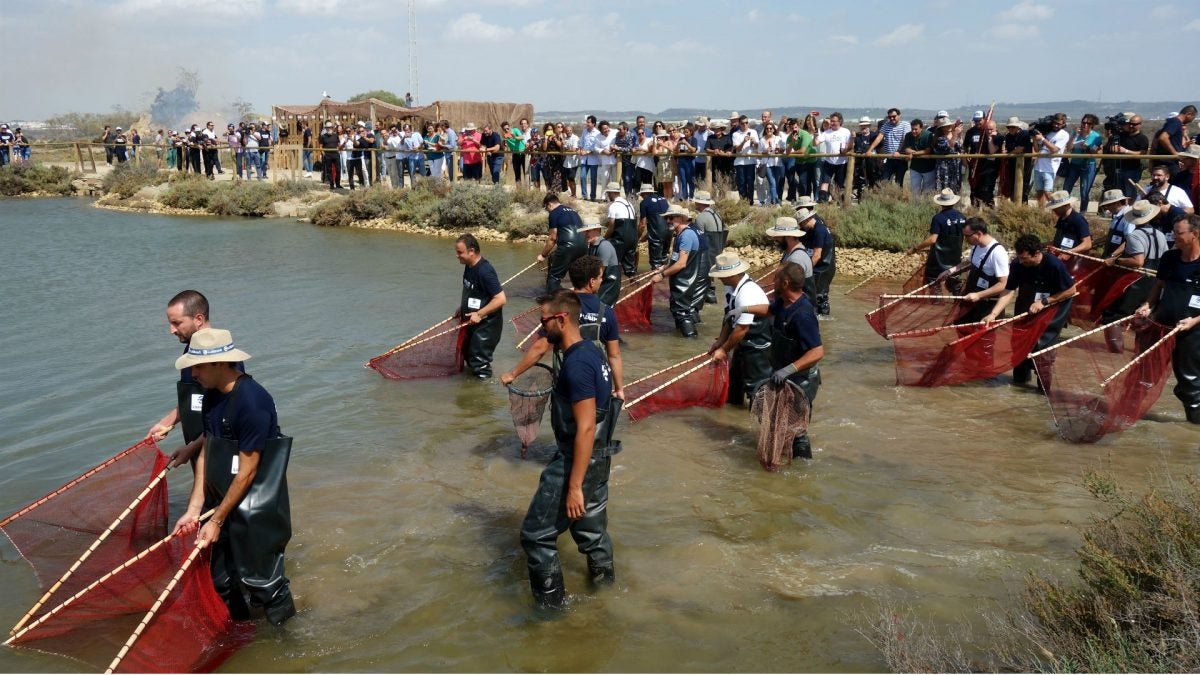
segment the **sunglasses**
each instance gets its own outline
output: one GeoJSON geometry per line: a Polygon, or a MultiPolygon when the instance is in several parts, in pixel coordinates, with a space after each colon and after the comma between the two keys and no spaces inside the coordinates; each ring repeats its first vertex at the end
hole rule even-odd
{"type": "Polygon", "coordinates": [[[544,317],[540,317],[539,321],[543,327],[550,321],[557,318],[566,318],[568,314],[565,312],[560,312],[544,317]]]}

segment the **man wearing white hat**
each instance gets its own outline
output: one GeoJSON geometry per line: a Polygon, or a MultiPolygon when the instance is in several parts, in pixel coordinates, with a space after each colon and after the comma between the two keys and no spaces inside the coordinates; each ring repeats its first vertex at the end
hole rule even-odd
{"type": "MultiPolygon", "coordinates": [[[[1139,200],[1126,210],[1119,221],[1132,227],[1131,231],[1124,235],[1122,243],[1114,252],[1105,255],[1107,264],[1116,264],[1129,267],[1157,270],[1162,257],[1170,248],[1165,235],[1152,224],[1160,210],[1146,200],[1139,200]]],[[[1148,298],[1155,285],[1156,278],[1144,274],[1126,289],[1119,300],[1115,301],[1102,315],[1101,322],[1107,324],[1130,315],[1148,298]]],[[[1111,334],[1106,330],[1106,335],[1115,347],[1123,344],[1121,327],[1115,327],[1111,334]]],[[[1123,196],[1121,190],[1113,190],[1123,196]]]]}
{"type": "Polygon", "coordinates": [[[196,477],[186,511],[176,524],[175,534],[197,531],[197,547],[211,547],[212,582],[236,621],[250,618],[250,607],[261,607],[272,624],[278,626],[296,613],[284,564],[284,551],[292,533],[286,471],[293,439],[281,434],[273,399],[263,387],[235,366],[251,357],[236,346],[229,331],[209,327],[193,333],[186,353],[175,361],[176,369],[191,368],[196,381],[207,390],[203,401],[205,428],[203,447],[196,464],[196,477]],[[201,525],[201,514],[212,509],[212,516],[201,525]]]}
{"type": "MultiPolygon", "coordinates": [[[[334,123],[330,121],[325,121],[322,132],[318,135],[318,143],[322,149],[322,166],[323,178],[331,190],[341,188],[340,161],[338,150],[340,139],[334,128],[334,123]]],[[[247,167],[248,178],[254,167],[247,167]]]]}
{"type": "MultiPolygon", "coordinates": [[[[878,180],[880,165],[879,160],[873,158],[861,157],[856,164],[852,187],[855,198],[861,200],[863,188],[874,189],[878,180]]],[[[879,132],[872,130],[872,119],[868,116],[861,116],[858,121],[858,129],[853,138],[853,151],[857,154],[865,154],[871,146],[879,132]]]]}
{"type": "Polygon", "coordinates": [[[708,273],[710,277],[717,279],[725,286],[726,310],[720,333],[708,350],[714,361],[729,360],[729,383],[727,403],[742,406],[758,387],[770,377],[771,369],[769,350],[771,345],[768,315],[769,300],[765,292],[748,274],[750,268],[735,251],[720,253],[708,273]]]}
{"type": "MultiPolygon", "coordinates": [[[[710,193],[704,190],[697,190],[693,196],[692,200],[696,210],[695,227],[706,240],[709,256],[715,259],[725,248],[728,235],[728,231],[721,217],[714,208],[714,201],[710,193]]],[[[706,296],[706,302],[710,304],[716,304],[715,287],[710,283],[706,296]]]]}
{"type": "Polygon", "coordinates": [[[1133,232],[1136,226],[1124,218],[1130,207],[1122,190],[1116,189],[1111,189],[1103,192],[1097,210],[1102,214],[1107,212],[1111,218],[1102,257],[1109,258],[1118,255],[1123,251],[1127,237],[1133,232]]]}
{"type": "Polygon", "coordinates": [[[805,233],[803,240],[813,264],[813,282],[817,312],[819,316],[830,316],[829,290],[836,271],[836,261],[835,242],[827,226],[813,208],[806,208],[798,206],[796,210],[796,220],[805,233]]]}
{"type": "Polygon", "coordinates": [[[1013,116],[1008,119],[1006,126],[1007,133],[1003,138],[1003,151],[1009,155],[1021,155],[1013,157],[1007,157],[1002,160],[1000,180],[1000,191],[1003,196],[1019,204],[1025,204],[1028,198],[1029,183],[1032,177],[1032,158],[1028,156],[1032,149],[1032,141],[1024,123],[1017,117],[1013,116]],[[1019,186],[1015,185],[1016,170],[1017,162],[1024,162],[1024,184],[1019,186]]]}
{"type": "MultiPolygon", "coordinates": [[[[963,227],[967,218],[955,207],[961,198],[949,188],[945,188],[932,199],[941,209],[931,220],[929,234],[924,240],[913,246],[906,253],[910,255],[928,249],[928,254],[925,269],[925,284],[931,283],[939,278],[942,273],[955,267],[962,261],[963,235],[963,227]]],[[[962,281],[956,277],[946,279],[946,286],[952,293],[958,293],[962,281]]]]}
{"type": "Polygon", "coordinates": [[[683,337],[691,338],[698,335],[695,325],[699,318],[699,311],[703,307],[708,278],[702,266],[704,246],[697,232],[689,226],[690,215],[686,209],[672,205],[666,213],[665,219],[676,235],[669,265],[656,271],[652,278],[655,283],[670,277],[670,308],[677,327],[683,337]]]}
{"type": "Polygon", "coordinates": [[[668,201],[656,192],[654,186],[650,183],[643,183],[639,189],[640,204],[639,235],[644,234],[648,247],[650,268],[662,267],[666,264],[670,239],[670,230],[665,218],[665,214],[670,206],[668,201]]]}
{"type": "MultiPolygon", "coordinates": [[[[1052,246],[1066,253],[1088,254],[1092,246],[1090,227],[1085,217],[1074,209],[1075,199],[1068,192],[1059,190],[1052,193],[1045,205],[1046,209],[1052,212],[1057,218],[1052,246]]],[[[1070,260],[1071,256],[1062,256],[1063,261],[1070,260]]]]}
{"type": "Polygon", "coordinates": [[[637,213],[632,205],[622,194],[623,186],[616,182],[609,182],[605,187],[605,195],[608,201],[606,239],[611,241],[624,274],[630,276],[636,275],[637,259],[637,246],[639,234],[637,213]]]}
{"type": "Polygon", "coordinates": [[[613,244],[607,239],[602,236],[602,226],[598,223],[590,223],[580,226],[579,231],[585,238],[587,247],[586,254],[598,258],[602,265],[602,282],[597,294],[600,300],[608,306],[615,305],[619,296],[621,283],[621,264],[613,244]]]}
{"type": "Polygon", "coordinates": [[[780,245],[783,253],[779,266],[779,270],[790,263],[798,265],[804,272],[806,281],[805,290],[812,302],[815,298],[815,287],[812,282],[813,272],[812,260],[803,243],[805,232],[799,225],[795,217],[777,217],[774,225],[765,231],[767,236],[780,240],[780,245]]]}

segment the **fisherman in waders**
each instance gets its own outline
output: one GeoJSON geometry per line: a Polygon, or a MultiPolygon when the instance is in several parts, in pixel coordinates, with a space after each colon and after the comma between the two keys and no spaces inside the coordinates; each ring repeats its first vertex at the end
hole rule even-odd
{"type": "Polygon", "coordinates": [[[1200,321],[1200,216],[1189,215],[1175,221],[1173,226],[1174,248],[1163,255],[1158,267],[1156,284],[1148,299],[1136,312],[1139,317],[1152,317],[1161,324],[1178,325],[1182,330],[1176,334],[1172,358],[1172,366],[1177,383],[1173,393],[1183,404],[1187,421],[1193,424],[1200,424],[1200,332],[1194,328],[1200,321]]]}
{"type": "Polygon", "coordinates": [[[612,439],[621,404],[612,394],[612,374],[599,347],[581,336],[578,319],[581,309],[579,295],[562,288],[537,299],[541,312],[540,320],[548,342],[563,352],[550,402],[552,423],[558,451],[540,475],[539,485],[521,527],[521,542],[527,557],[532,594],[538,606],[554,608],[565,605],[565,586],[557,546],[558,536],[569,529],[580,551],[587,557],[588,575],[594,587],[612,584],[615,578],[612,541],[607,531],[608,480],[612,455],[620,450],[620,442],[612,439]]]}
{"type": "Polygon", "coordinates": [[[640,206],[639,233],[644,234],[647,242],[650,268],[657,268],[665,266],[669,252],[671,239],[670,229],[665,217],[670,205],[667,200],[655,192],[655,187],[649,183],[644,183],[639,187],[640,206]]]}
{"type": "Polygon", "coordinates": [[[795,263],[801,267],[805,275],[805,292],[815,307],[816,292],[813,280],[813,265],[812,260],[803,242],[804,230],[800,228],[795,218],[786,216],[776,218],[774,225],[765,231],[766,235],[779,241],[779,246],[782,251],[782,257],[777,269],[781,269],[789,263],[795,263]]]}
{"type": "Polygon", "coordinates": [[[982,321],[994,308],[997,298],[1004,292],[1010,269],[1009,255],[1000,242],[988,234],[987,224],[980,218],[972,217],[963,226],[964,240],[971,246],[970,255],[957,265],[939,275],[938,282],[944,282],[965,269],[970,269],[964,287],[963,301],[973,303],[973,307],[953,323],[960,324],[982,321]]]}
{"type": "Polygon", "coordinates": [[[829,298],[830,285],[836,273],[836,262],[835,243],[832,235],[822,219],[817,215],[814,203],[811,208],[798,205],[795,211],[795,218],[801,229],[805,231],[803,241],[813,264],[813,274],[812,279],[815,292],[815,307],[819,316],[829,317],[831,313],[829,298]]]}
{"type": "Polygon", "coordinates": [[[466,367],[477,378],[483,380],[492,377],[492,365],[493,355],[503,330],[502,308],[507,300],[494,267],[481,256],[479,241],[470,233],[459,235],[455,244],[455,251],[458,261],[464,265],[463,284],[460,306],[455,315],[468,324],[463,344],[463,354],[466,367]]]}
{"type": "MultiPolygon", "coordinates": [[[[824,354],[815,308],[804,291],[806,280],[803,269],[795,263],[787,263],[776,274],[775,297],[770,306],[771,323],[770,365],[775,369],[770,378],[775,385],[792,382],[802,391],[808,400],[810,415],[821,381],[821,375],[817,365],[824,354]]],[[[810,439],[806,431],[793,439],[792,456],[809,459],[812,455],[810,439]]]]}
{"type": "Polygon", "coordinates": [[[597,293],[601,301],[609,307],[614,306],[619,298],[621,283],[621,264],[614,244],[608,239],[601,236],[601,225],[597,223],[583,225],[579,230],[586,240],[587,246],[587,255],[598,258],[601,262],[603,270],[602,283],[597,293]]]}
{"type": "Polygon", "coordinates": [[[720,334],[710,347],[709,353],[714,361],[729,360],[729,386],[727,402],[734,405],[743,405],[759,386],[770,377],[772,370],[769,355],[771,343],[768,310],[770,302],[765,292],[748,274],[750,268],[733,250],[717,255],[716,264],[709,269],[709,276],[717,279],[725,286],[726,310],[720,334]]]}
{"type": "MultiPolygon", "coordinates": [[[[714,207],[714,201],[709,191],[697,190],[694,195],[692,200],[696,210],[695,226],[706,240],[710,254],[714,259],[724,251],[727,241],[729,232],[725,225],[723,220],[714,207]]],[[[716,285],[710,284],[706,296],[706,304],[717,304],[716,285]]]]}
{"type": "Polygon", "coordinates": [[[561,281],[568,273],[569,266],[573,261],[586,253],[586,244],[579,230],[583,223],[577,211],[569,206],[562,205],[557,194],[550,192],[543,199],[543,207],[548,211],[548,236],[546,244],[537,258],[538,262],[548,261],[546,291],[548,293],[561,288],[561,281]]]}
{"type": "Polygon", "coordinates": [[[284,551],[291,535],[290,505],[286,475],[292,439],[281,434],[273,399],[263,387],[235,366],[251,357],[236,346],[229,331],[207,327],[193,334],[187,352],[176,361],[176,369],[191,368],[196,381],[208,391],[203,401],[205,430],[202,452],[197,456],[195,482],[186,511],[176,524],[174,534],[197,531],[196,547],[211,547],[212,582],[236,621],[250,618],[250,608],[261,608],[270,622],[278,627],[296,613],[284,564],[284,551]],[[199,521],[202,512],[214,511],[206,522],[199,521]]]}
{"type": "Polygon", "coordinates": [[[639,237],[637,213],[632,205],[622,194],[622,186],[615,182],[609,182],[605,187],[605,193],[609,203],[607,213],[608,224],[604,237],[610,241],[620,262],[623,273],[627,276],[634,276],[637,272],[637,248],[639,237]]]}
{"type": "Polygon", "coordinates": [[[679,206],[671,206],[664,216],[675,234],[670,264],[656,271],[652,278],[655,284],[670,277],[670,309],[679,332],[686,338],[697,337],[696,325],[699,321],[699,311],[703,306],[708,280],[704,273],[707,268],[703,267],[705,244],[695,229],[689,226],[690,214],[679,206]]]}
{"type": "MultiPolygon", "coordinates": [[[[954,268],[962,261],[963,235],[963,227],[967,219],[955,206],[959,203],[960,197],[947,187],[932,199],[942,210],[932,217],[928,237],[908,250],[909,255],[928,249],[924,278],[926,284],[932,283],[940,277],[943,272],[954,268]]],[[[946,287],[951,293],[958,294],[961,289],[961,280],[956,277],[950,277],[946,280],[946,287]]]]}

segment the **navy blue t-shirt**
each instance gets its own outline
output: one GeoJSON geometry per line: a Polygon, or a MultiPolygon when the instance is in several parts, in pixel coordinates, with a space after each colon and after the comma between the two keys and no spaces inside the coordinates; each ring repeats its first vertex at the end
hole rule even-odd
{"type": "MultiPolygon", "coordinates": [[[[615,312],[611,306],[606,308],[603,318],[598,316],[601,302],[596,294],[586,293],[576,293],[581,303],[579,318],[580,324],[589,323],[594,323],[599,319],[600,325],[599,337],[601,342],[619,341],[619,328],[615,312]]],[[[538,329],[537,335],[544,338],[546,334],[544,327],[538,329]]]]}
{"type": "Polygon", "coordinates": [[[597,410],[602,410],[608,405],[612,386],[609,366],[599,348],[589,341],[581,340],[567,349],[564,353],[558,379],[555,385],[555,393],[568,402],[573,403],[591,398],[595,399],[597,410]]]}
{"type": "Polygon", "coordinates": [[[1162,232],[1167,235],[1168,242],[1174,242],[1174,223],[1180,219],[1187,217],[1186,211],[1174,205],[1170,205],[1166,213],[1158,215],[1151,221],[1151,225],[1162,232]]]}
{"type": "MultiPolygon", "coordinates": [[[[813,305],[806,295],[802,295],[794,302],[787,306],[782,296],[777,296],[772,300],[769,310],[772,316],[773,326],[787,337],[798,342],[801,353],[805,352],[822,345],[818,321],[813,305]]],[[[776,364],[780,366],[785,364],[776,364]]]]}
{"type": "Polygon", "coordinates": [[[1071,286],[1075,283],[1063,262],[1055,255],[1043,254],[1041,261],[1037,266],[1027,267],[1018,262],[1014,262],[1011,266],[1006,285],[1006,290],[1017,290],[1021,285],[1030,284],[1036,284],[1043,292],[1047,292],[1052,295],[1062,291],[1071,286]]]}
{"type": "Polygon", "coordinates": [[[640,217],[647,218],[653,215],[662,215],[668,210],[669,204],[667,200],[658,194],[651,194],[642,200],[640,204],[640,217]]]}
{"type": "Polygon", "coordinates": [[[1054,246],[1065,249],[1069,249],[1079,245],[1085,238],[1090,236],[1090,228],[1084,216],[1074,209],[1069,215],[1058,220],[1055,227],[1054,246]]]}
{"type": "Polygon", "coordinates": [[[951,208],[946,210],[941,211],[932,217],[929,233],[939,235],[960,236],[967,218],[956,209],[951,208]]]}
{"type": "Polygon", "coordinates": [[[203,409],[205,433],[212,438],[225,436],[221,422],[231,395],[236,397],[232,418],[227,420],[241,452],[260,451],[265,447],[266,441],[278,435],[278,423],[275,405],[272,397],[262,386],[249,377],[241,377],[231,394],[223,394],[211,389],[205,394],[203,409]]]}
{"type": "Polygon", "coordinates": [[[463,280],[463,286],[469,298],[478,298],[481,302],[480,306],[463,308],[467,312],[472,312],[480,309],[502,291],[501,285],[496,272],[491,263],[485,259],[481,259],[474,267],[464,265],[463,280]]]}
{"type": "Polygon", "coordinates": [[[564,235],[562,230],[565,226],[569,232],[574,231],[583,224],[578,212],[572,208],[561,204],[549,213],[548,222],[548,231],[557,231],[560,243],[566,241],[570,241],[570,234],[564,235]]]}
{"type": "Polygon", "coordinates": [[[819,217],[815,217],[813,229],[806,230],[802,238],[805,247],[811,256],[813,251],[818,248],[822,248],[822,259],[828,258],[828,254],[832,249],[834,244],[832,236],[828,228],[819,217]]]}
{"type": "Polygon", "coordinates": [[[1192,279],[1197,278],[1200,273],[1200,260],[1185,262],[1182,258],[1182,252],[1178,249],[1173,249],[1163,254],[1157,272],[1157,279],[1166,282],[1187,282],[1192,279]]]}

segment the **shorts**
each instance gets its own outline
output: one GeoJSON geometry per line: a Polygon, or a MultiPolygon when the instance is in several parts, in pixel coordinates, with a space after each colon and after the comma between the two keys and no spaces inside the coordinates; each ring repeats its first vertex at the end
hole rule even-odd
{"type": "Polygon", "coordinates": [[[1054,188],[1055,174],[1051,172],[1035,171],[1033,177],[1033,190],[1043,192],[1053,192],[1054,188]]]}

